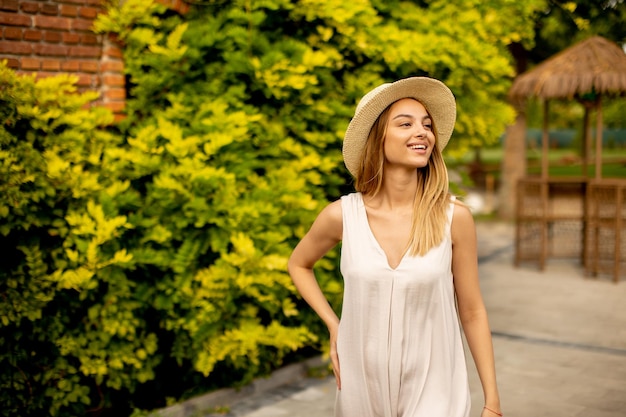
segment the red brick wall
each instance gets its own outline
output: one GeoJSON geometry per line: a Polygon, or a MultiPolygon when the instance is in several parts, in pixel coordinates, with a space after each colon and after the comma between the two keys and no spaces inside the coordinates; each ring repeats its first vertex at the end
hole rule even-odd
{"type": "Polygon", "coordinates": [[[101,0],[0,0],[0,60],[7,60],[9,66],[21,73],[36,73],[38,78],[63,73],[71,73],[78,76],[78,86],[80,90],[94,90],[100,93],[99,104],[109,108],[120,117],[125,104],[125,81],[123,73],[124,67],[121,50],[108,36],[95,34],[91,29],[97,14],[102,12],[101,0]]]}
{"type": "MultiPolygon", "coordinates": [[[[78,76],[78,86],[81,91],[91,90],[100,92],[99,104],[109,108],[115,113],[118,120],[122,117],[126,97],[123,56],[120,48],[112,38],[106,35],[97,35],[92,30],[92,25],[98,13],[103,13],[102,0],[0,0],[0,60],[7,60],[10,67],[21,73],[36,73],[38,78],[63,73],[71,73],[78,76]]],[[[188,11],[190,5],[181,0],[156,0],[183,15],[188,11]]]]}

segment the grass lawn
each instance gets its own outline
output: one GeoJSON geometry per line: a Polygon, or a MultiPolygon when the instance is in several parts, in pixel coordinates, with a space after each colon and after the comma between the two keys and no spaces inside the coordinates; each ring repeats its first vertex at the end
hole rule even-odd
{"type": "MultiPolygon", "coordinates": [[[[581,160],[578,151],[571,149],[551,149],[548,154],[549,176],[571,176],[578,177],[583,175],[581,160]]],[[[626,148],[620,149],[604,149],[602,153],[602,178],[626,178],[626,148]]],[[[497,179],[500,175],[500,169],[503,153],[502,148],[485,148],[480,151],[480,159],[483,170],[492,173],[497,179]]],[[[542,153],[540,149],[527,149],[527,171],[529,175],[540,174],[542,153]]],[[[457,160],[446,160],[449,166],[453,168],[472,164],[474,160],[474,154],[470,152],[462,158],[457,160]]],[[[595,173],[595,157],[591,156],[589,160],[589,176],[593,177],[595,173]]]]}

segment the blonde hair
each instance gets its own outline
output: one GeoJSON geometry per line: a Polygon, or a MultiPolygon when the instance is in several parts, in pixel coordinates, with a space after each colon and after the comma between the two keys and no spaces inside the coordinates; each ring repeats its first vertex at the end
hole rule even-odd
{"type": "MultiPolygon", "coordinates": [[[[411,238],[408,245],[412,256],[421,256],[425,254],[432,248],[437,246],[443,241],[447,222],[447,211],[450,200],[448,172],[440,150],[435,139],[435,146],[427,165],[417,170],[417,188],[414,201],[411,238]]],[[[381,191],[384,175],[384,142],[391,104],[378,117],[372,127],[368,136],[355,180],[355,189],[365,195],[375,196],[381,191]]]]}

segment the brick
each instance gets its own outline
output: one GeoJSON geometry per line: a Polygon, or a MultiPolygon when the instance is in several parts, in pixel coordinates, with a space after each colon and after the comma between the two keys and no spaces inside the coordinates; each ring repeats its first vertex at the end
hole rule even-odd
{"type": "Polygon", "coordinates": [[[107,60],[103,62],[102,61],[100,68],[101,72],[105,73],[108,72],[113,72],[122,73],[124,70],[124,64],[122,61],[114,60],[107,60]]]}
{"type": "Polygon", "coordinates": [[[20,65],[21,69],[26,70],[39,70],[40,68],[41,61],[39,59],[29,58],[22,58],[20,61],[20,65]]]}
{"type": "Polygon", "coordinates": [[[122,59],[123,57],[123,53],[121,49],[117,47],[113,46],[109,46],[104,48],[103,52],[103,56],[106,57],[122,59]]]}
{"type": "Polygon", "coordinates": [[[92,31],[93,25],[93,20],[84,19],[76,18],[77,19],[72,19],[72,23],[71,27],[73,30],[82,31],[92,31]]]}
{"type": "Polygon", "coordinates": [[[100,57],[102,51],[100,47],[72,46],[69,49],[69,55],[73,57],[100,57]]]}
{"type": "Polygon", "coordinates": [[[59,71],[61,68],[61,62],[58,60],[42,60],[42,70],[49,71],[59,71]]]}
{"type": "Polygon", "coordinates": [[[39,12],[39,5],[38,3],[30,2],[22,2],[21,1],[20,6],[22,12],[31,14],[35,14],[39,12]]]}
{"type": "Polygon", "coordinates": [[[53,4],[47,3],[42,5],[40,10],[42,14],[55,16],[58,15],[59,9],[57,4],[53,4]]]}
{"type": "Polygon", "coordinates": [[[63,33],[62,36],[63,42],[67,44],[78,44],[80,41],[80,35],[73,33],[63,33]]]}
{"type": "Polygon", "coordinates": [[[39,15],[34,17],[35,26],[46,29],[50,29],[69,30],[72,25],[72,19],[64,17],[60,17],[44,16],[39,15]]]}
{"type": "Polygon", "coordinates": [[[78,16],[78,7],[74,6],[65,5],[61,5],[60,10],[60,14],[61,16],[70,17],[74,17],[78,16]]]}
{"type": "Polygon", "coordinates": [[[4,29],[4,33],[3,35],[4,39],[13,40],[21,40],[22,38],[22,29],[13,27],[8,27],[4,29]]]}
{"type": "Polygon", "coordinates": [[[6,13],[0,12],[0,26],[4,25],[11,26],[31,26],[31,17],[14,13],[6,13]]]}
{"type": "Polygon", "coordinates": [[[18,11],[19,7],[19,2],[16,0],[0,0],[0,10],[13,11],[18,11]]]}
{"type": "Polygon", "coordinates": [[[98,9],[91,7],[81,7],[79,11],[79,15],[82,17],[90,19],[95,19],[99,11],[98,9]]]}
{"type": "Polygon", "coordinates": [[[3,60],[6,60],[7,64],[8,67],[14,69],[18,69],[20,64],[18,59],[12,58],[3,58],[3,60]]]}
{"type": "Polygon", "coordinates": [[[109,33],[106,40],[113,46],[120,47],[123,43],[116,34],[112,33],[109,33]]]}
{"type": "Polygon", "coordinates": [[[84,45],[100,45],[100,40],[98,36],[97,35],[89,34],[85,34],[81,36],[81,43],[84,45]]]}
{"type": "Polygon", "coordinates": [[[63,61],[61,64],[61,70],[68,72],[76,72],[79,70],[80,62],[75,60],[70,60],[68,61],[63,61]]]}
{"type": "Polygon", "coordinates": [[[80,71],[91,73],[99,72],[98,71],[99,67],[98,62],[92,61],[81,61],[79,65],[80,67],[80,71]]]}
{"type": "Polygon", "coordinates": [[[45,31],[44,34],[43,40],[47,42],[56,43],[58,43],[62,41],[62,33],[58,32],[50,31],[45,31]]]}
{"type": "Polygon", "coordinates": [[[102,76],[103,82],[103,84],[109,87],[124,87],[125,85],[125,78],[123,75],[113,74],[105,74],[102,76]]]}
{"type": "Polygon", "coordinates": [[[124,114],[118,113],[114,113],[114,123],[118,123],[126,119],[127,116],[124,114]]]}
{"type": "Polygon", "coordinates": [[[68,47],[64,45],[39,44],[38,44],[33,45],[33,50],[35,54],[43,56],[67,56],[68,51],[68,47]]]}
{"type": "Polygon", "coordinates": [[[91,74],[81,74],[85,76],[85,77],[89,77],[89,86],[92,88],[96,88],[100,87],[100,77],[96,74],[97,75],[91,74]]]}
{"type": "Polygon", "coordinates": [[[43,34],[40,30],[35,30],[27,29],[26,31],[25,29],[23,36],[24,40],[31,41],[39,41],[43,38],[43,34]]]}
{"type": "Polygon", "coordinates": [[[0,41],[0,54],[9,54],[26,55],[30,55],[33,49],[30,44],[18,41],[0,41]]]}
{"type": "Polygon", "coordinates": [[[124,100],[126,97],[126,90],[123,88],[113,88],[105,90],[104,95],[105,100],[107,101],[124,100]]]}
{"type": "Polygon", "coordinates": [[[163,4],[164,5],[170,9],[175,11],[181,14],[183,14],[187,13],[189,9],[189,5],[186,3],[180,0],[157,0],[157,3],[163,4]]]}
{"type": "Polygon", "coordinates": [[[64,0],[64,3],[77,4],[82,6],[87,5],[91,5],[96,7],[100,7],[102,3],[102,0],[64,0]]]}
{"type": "Polygon", "coordinates": [[[93,79],[93,76],[89,74],[82,74],[78,73],[80,74],[74,74],[78,76],[78,80],[76,84],[77,86],[86,87],[90,87],[94,84],[92,83],[93,79]]]}
{"type": "Polygon", "coordinates": [[[120,113],[124,111],[126,103],[125,101],[115,101],[113,102],[107,102],[103,104],[103,106],[109,109],[113,112],[116,113],[120,113]]]}

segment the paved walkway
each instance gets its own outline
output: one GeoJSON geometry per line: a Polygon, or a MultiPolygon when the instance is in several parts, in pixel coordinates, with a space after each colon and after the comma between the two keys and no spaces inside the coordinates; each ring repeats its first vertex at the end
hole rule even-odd
{"type": "MultiPolygon", "coordinates": [[[[478,223],[478,230],[481,285],[490,318],[496,355],[496,365],[503,409],[506,417],[626,417],[626,280],[615,285],[609,277],[585,278],[581,267],[570,261],[550,261],[544,272],[540,272],[532,265],[513,268],[513,226],[503,223],[478,223]]],[[[317,379],[310,378],[260,394],[244,398],[231,405],[228,413],[219,415],[229,417],[332,417],[335,392],[334,378],[317,379]]],[[[469,355],[470,384],[473,404],[471,416],[479,416],[482,405],[482,390],[469,355]]]]}

